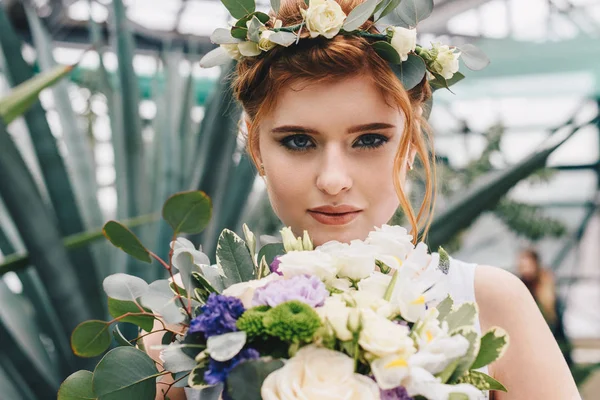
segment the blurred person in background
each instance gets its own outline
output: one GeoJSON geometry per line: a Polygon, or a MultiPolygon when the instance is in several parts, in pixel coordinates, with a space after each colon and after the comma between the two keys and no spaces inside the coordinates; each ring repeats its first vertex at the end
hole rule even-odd
{"type": "Polygon", "coordinates": [[[548,269],[541,266],[538,252],[530,247],[521,251],[518,256],[517,265],[517,273],[532,295],[559,345],[569,367],[573,365],[571,354],[571,344],[564,330],[562,307],[561,302],[557,295],[556,285],[553,273],[548,269]]]}

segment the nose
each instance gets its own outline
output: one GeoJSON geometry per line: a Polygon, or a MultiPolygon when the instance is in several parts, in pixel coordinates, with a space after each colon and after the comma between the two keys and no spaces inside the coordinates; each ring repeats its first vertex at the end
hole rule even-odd
{"type": "Polygon", "coordinates": [[[334,196],[349,190],[352,186],[352,180],[348,166],[348,163],[340,147],[333,145],[326,146],[322,154],[323,159],[319,166],[317,177],[316,185],[319,190],[328,195],[334,196]]]}

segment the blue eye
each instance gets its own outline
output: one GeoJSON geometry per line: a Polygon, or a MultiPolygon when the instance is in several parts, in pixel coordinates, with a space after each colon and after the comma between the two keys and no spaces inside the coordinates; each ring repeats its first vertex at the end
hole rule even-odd
{"type": "Polygon", "coordinates": [[[353,147],[365,148],[367,149],[376,148],[381,146],[385,144],[388,140],[388,138],[382,135],[378,134],[366,134],[359,137],[357,141],[353,145],[353,147]]]}
{"type": "Polygon", "coordinates": [[[286,148],[293,151],[305,151],[315,146],[307,135],[301,134],[294,134],[296,135],[291,135],[282,139],[281,144],[286,148]]]}

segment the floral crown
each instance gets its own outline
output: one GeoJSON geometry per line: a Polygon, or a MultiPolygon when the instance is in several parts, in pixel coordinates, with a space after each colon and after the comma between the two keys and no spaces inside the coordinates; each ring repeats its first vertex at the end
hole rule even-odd
{"type": "MultiPolygon", "coordinates": [[[[433,0],[367,0],[357,6],[347,15],[335,0],[305,0],[308,9],[300,9],[303,19],[300,24],[283,27],[281,20],[276,18],[270,29],[266,25],[272,17],[256,10],[255,0],[221,0],[230,13],[237,21],[230,29],[217,28],[211,36],[211,42],[221,45],[205,55],[200,62],[201,67],[208,68],[226,63],[233,59],[239,60],[245,57],[256,57],[278,46],[288,47],[299,42],[303,29],[308,30],[311,39],[320,36],[331,39],[337,35],[358,36],[368,38],[373,48],[383,59],[387,60],[406,89],[410,90],[419,84],[427,73],[428,80],[433,89],[447,88],[463,79],[464,75],[459,72],[459,57],[471,70],[481,70],[489,64],[489,60],[483,52],[472,44],[468,44],[458,47],[433,43],[431,48],[426,49],[416,44],[417,33],[416,29],[417,23],[428,17],[433,9],[433,0]],[[373,16],[374,23],[392,12],[396,13],[402,26],[387,26],[381,35],[358,29],[373,16]]],[[[270,0],[274,16],[278,14],[281,0],[270,0]]]]}

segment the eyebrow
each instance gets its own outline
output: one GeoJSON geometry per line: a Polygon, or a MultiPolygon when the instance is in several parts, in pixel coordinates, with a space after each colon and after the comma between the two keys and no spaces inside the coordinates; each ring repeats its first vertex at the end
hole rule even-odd
{"type": "MultiPolygon", "coordinates": [[[[282,126],[276,127],[271,130],[274,133],[292,133],[315,134],[321,134],[318,130],[311,128],[301,126],[297,125],[284,125],[282,126]]],[[[346,131],[349,133],[354,133],[367,131],[374,130],[380,130],[387,129],[396,128],[396,125],[391,124],[387,123],[375,122],[377,123],[371,123],[359,125],[351,127],[346,131]]]]}

